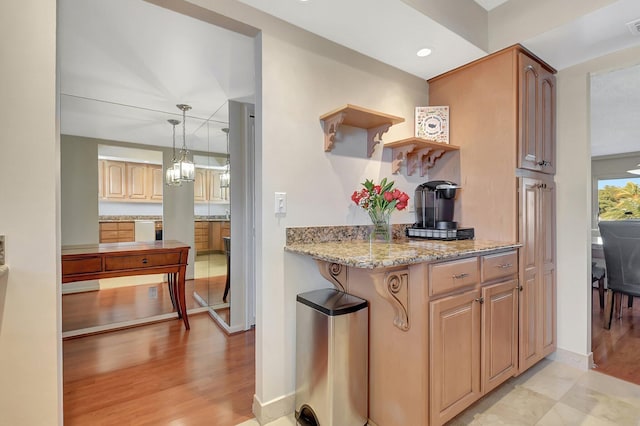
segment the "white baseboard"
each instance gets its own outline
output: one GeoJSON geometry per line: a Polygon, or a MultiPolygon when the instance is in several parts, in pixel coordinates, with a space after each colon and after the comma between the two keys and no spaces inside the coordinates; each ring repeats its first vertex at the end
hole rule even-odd
{"type": "Polygon", "coordinates": [[[212,319],[224,330],[226,334],[232,334],[241,332],[246,331],[242,326],[237,326],[231,327],[219,316],[215,310],[221,308],[227,307],[230,305],[227,303],[223,304],[208,307],[208,312],[212,319]]]}
{"type": "Polygon", "coordinates": [[[593,361],[593,353],[591,352],[585,355],[558,348],[556,351],[548,356],[549,359],[566,364],[578,369],[585,371],[592,369],[594,364],[593,361]]]}
{"type": "MultiPolygon", "coordinates": [[[[179,315],[175,312],[164,314],[139,319],[120,322],[74,330],[67,331],[62,333],[62,339],[79,336],[88,335],[132,327],[172,319],[177,319],[179,315]]],[[[207,311],[207,308],[194,308],[188,310],[187,313],[189,315],[207,311]]]]}
{"type": "Polygon", "coordinates": [[[262,403],[256,395],[254,395],[252,409],[257,421],[262,425],[266,424],[282,417],[284,417],[293,413],[295,408],[295,393],[293,393],[273,400],[267,403],[262,403]]]}

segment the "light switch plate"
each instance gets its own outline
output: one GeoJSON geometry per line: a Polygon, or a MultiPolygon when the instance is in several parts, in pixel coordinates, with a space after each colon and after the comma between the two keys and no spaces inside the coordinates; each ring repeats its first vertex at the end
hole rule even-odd
{"type": "Polygon", "coordinates": [[[5,263],[5,237],[4,235],[0,235],[0,265],[4,265],[5,263]]]}
{"type": "Polygon", "coordinates": [[[287,209],[286,194],[285,192],[275,192],[275,213],[278,214],[286,214],[287,209]]]}

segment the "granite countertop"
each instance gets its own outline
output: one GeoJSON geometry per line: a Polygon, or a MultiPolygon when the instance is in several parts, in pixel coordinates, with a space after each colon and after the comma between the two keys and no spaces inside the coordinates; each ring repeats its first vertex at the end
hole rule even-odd
{"type": "Polygon", "coordinates": [[[312,256],[317,259],[349,266],[369,269],[412,264],[474,255],[492,251],[505,250],[520,247],[520,243],[479,240],[463,240],[451,241],[408,239],[405,235],[406,229],[411,224],[393,224],[392,229],[393,238],[390,243],[378,242],[370,243],[368,237],[370,227],[361,225],[343,226],[295,227],[286,229],[286,240],[285,251],[312,256]]]}
{"type": "Polygon", "coordinates": [[[375,268],[406,265],[473,255],[493,251],[520,247],[519,243],[475,240],[441,241],[433,240],[411,240],[406,238],[394,240],[390,243],[370,242],[366,240],[336,241],[309,243],[295,243],[285,246],[285,251],[308,255],[317,259],[354,267],[371,269],[375,268]]]}
{"type": "Polygon", "coordinates": [[[225,215],[214,215],[212,216],[195,216],[194,220],[199,221],[230,221],[229,217],[225,215]]]}
{"type": "MultiPolygon", "coordinates": [[[[161,221],[163,220],[162,216],[130,216],[123,215],[119,216],[99,216],[99,222],[128,222],[141,220],[156,221],[161,221]]],[[[213,215],[211,216],[194,216],[194,221],[231,221],[226,215],[213,215]]]]}
{"type": "Polygon", "coordinates": [[[138,216],[126,215],[108,216],[104,215],[99,217],[99,222],[128,222],[140,220],[155,221],[163,221],[162,216],[138,216]]]}

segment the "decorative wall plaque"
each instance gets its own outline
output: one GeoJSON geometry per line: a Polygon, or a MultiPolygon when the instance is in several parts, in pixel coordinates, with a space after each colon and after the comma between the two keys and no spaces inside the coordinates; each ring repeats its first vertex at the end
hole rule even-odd
{"type": "Polygon", "coordinates": [[[415,136],[418,137],[442,143],[449,143],[449,106],[427,106],[425,107],[415,107],[415,136]]]}

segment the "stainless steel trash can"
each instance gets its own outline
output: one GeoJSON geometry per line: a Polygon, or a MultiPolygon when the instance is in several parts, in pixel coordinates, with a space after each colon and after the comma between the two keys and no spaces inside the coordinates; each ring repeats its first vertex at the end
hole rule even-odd
{"type": "Polygon", "coordinates": [[[298,424],[305,425],[338,426],[361,426],[367,424],[368,406],[368,301],[334,289],[322,289],[297,295],[296,314],[296,379],[295,412],[298,424]]]}

